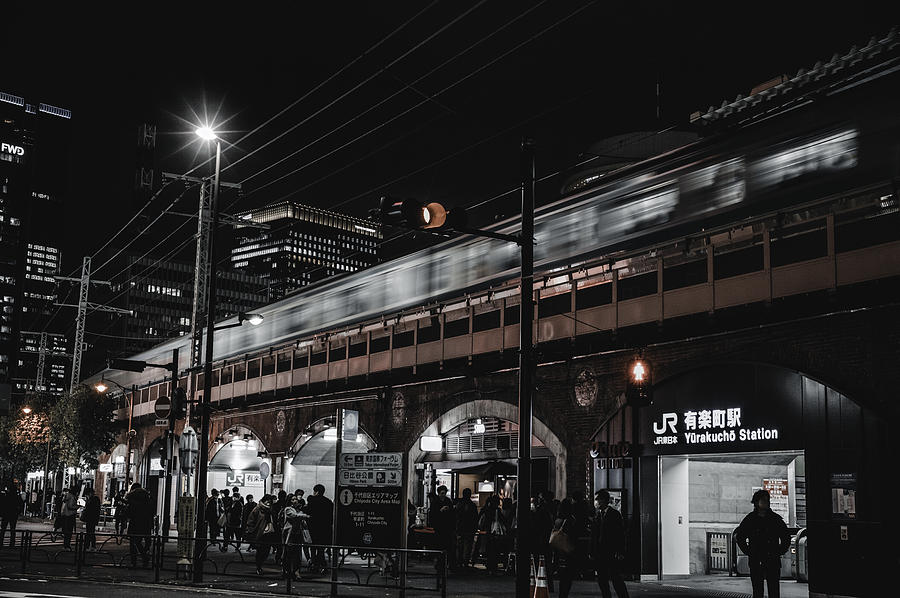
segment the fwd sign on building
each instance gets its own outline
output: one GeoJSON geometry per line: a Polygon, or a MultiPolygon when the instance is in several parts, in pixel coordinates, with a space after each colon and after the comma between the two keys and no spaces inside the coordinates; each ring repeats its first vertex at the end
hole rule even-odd
{"type": "Polygon", "coordinates": [[[8,154],[13,156],[17,156],[21,157],[25,155],[25,147],[17,145],[3,141],[0,141],[0,153],[8,154]]]}

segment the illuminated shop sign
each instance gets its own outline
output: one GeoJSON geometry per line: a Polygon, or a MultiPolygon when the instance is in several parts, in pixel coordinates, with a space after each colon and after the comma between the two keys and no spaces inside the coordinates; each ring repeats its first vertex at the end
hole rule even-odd
{"type": "Polygon", "coordinates": [[[654,434],[653,445],[685,445],[689,447],[697,445],[743,443],[779,439],[779,428],[745,426],[742,421],[742,409],[736,406],[723,409],[710,409],[688,410],[681,413],[671,412],[663,413],[660,420],[653,422],[652,426],[654,434]]]}
{"type": "Polygon", "coordinates": [[[12,144],[5,142],[0,142],[0,152],[1,152],[16,156],[24,156],[25,151],[24,147],[12,144]]]}

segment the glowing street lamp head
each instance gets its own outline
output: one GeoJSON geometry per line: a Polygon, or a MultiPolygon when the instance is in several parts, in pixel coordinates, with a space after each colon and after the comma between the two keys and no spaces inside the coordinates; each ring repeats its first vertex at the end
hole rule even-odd
{"type": "Polygon", "coordinates": [[[207,141],[211,141],[217,139],[217,135],[211,128],[207,126],[199,127],[194,131],[198,136],[207,141]]]}
{"type": "Polygon", "coordinates": [[[100,393],[104,393],[108,390],[109,386],[102,382],[98,382],[98,383],[94,385],[95,390],[100,393]]]}
{"type": "Polygon", "coordinates": [[[33,409],[28,406],[25,406],[21,409],[23,413],[27,415],[31,413],[33,409]]]}

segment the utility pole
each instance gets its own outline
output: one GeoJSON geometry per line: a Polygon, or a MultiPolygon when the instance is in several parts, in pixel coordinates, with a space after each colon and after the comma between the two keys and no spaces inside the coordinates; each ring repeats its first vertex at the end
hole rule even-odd
{"type": "Polygon", "coordinates": [[[69,393],[73,392],[80,379],[80,374],[87,310],[105,312],[128,315],[132,315],[132,311],[88,302],[88,291],[91,284],[102,284],[108,286],[112,284],[108,281],[91,280],[90,276],[91,262],[91,256],[84,256],[81,278],[62,277],[58,276],[54,279],[80,282],[79,304],[68,304],[56,303],[57,306],[77,307],[75,341],[73,349],[73,362],[70,382],[69,393]]]}
{"type": "MultiPolygon", "coordinates": [[[[198,224],[196,239],[195,271],[191,324],[191,344],[187,396],[192,398],[196,392],[196,376],[203,364],[203,327],[206,311],[210,262],[215,257],[209,254],[209,239],[213,232],[211,179],[202,178],[163,172],[163,178],[180,180],[200,185],[200,198],[197,216],[198,224]]],[[[224,224],[250,226],[268,229],[270,225],[261,225],[238,219],[229,215],[220,214],[219,217],[224,224]]],[[[219,182],[220,187],[242,190],[240,184],[219,182]]],[[[187,419],[189,422],[192,415],[189,411],[187,419]]],[[[192,403],[188,401],[189,409],[192,403]]],[[[186,216],[195,217],[191,214],[186,216]]]]}
{"type": "Polygon", "coordinates": [[[516,556],[516,598],[528,598],[530,585],[530,564],[525,535],[531,531],[525,524],[530,519],[532,418],[535,368],[534,349],[534,293],[533,289],[534,239],[535,144],[533,140],[526,138],[522,140],[520,169],[522,185],[522,204],[521,229],[518,235],[468,228],[463,217],[458,217],[453,209],[448,210],[436,202],[426,203],[413,199],[400,200],[382,196],[379,208],[370,213],[384,224],[444,236],[454,232],[474,235],[518,244],[521,249],[519,379],[517,481],[517,514],[520,536],[516,556]]]}
{"type": "Polygon", "coordinates": [[[521,258],[520,297],[520,341],[518,422],[519,426],[516,493],[517,497],[516,517],[519,524],[519,540],[516,555],[516,598],[525,598],[529,595],[530,579],[530,556],[524,546],[530,545],[523,533],[534,531],[523,525],[530,518],[532,413],[534,384],[533,331],[534,314],[533,267],[534,209],[534,141],[524,138],[521,149],[522,207],[520,240],[521,258]]]}

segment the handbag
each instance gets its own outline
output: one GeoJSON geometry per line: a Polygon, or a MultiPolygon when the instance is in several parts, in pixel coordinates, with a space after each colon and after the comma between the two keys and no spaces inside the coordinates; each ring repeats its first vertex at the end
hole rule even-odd
{"type": "Polygon", "coordinates": [[[226,520],[226,514],[222,513],[219,517],[217,521],[217,524],[220,528],[225,526],[226,520]]]}
{"type": "Polygon", "coordinates": [[[549,543],[549,547],[563,555],[570,555],[575,553],[576,549],[575,543],[568,533],[565,532],[565,522],[560,528],[551,532],[549,543]]]}
{"type": "Polygon", "coordinates": [[[492,522],[490,531],[492,535],[505,535],[506,531],[505,527],[500,519],[500,514],[496,512],[495,517],[493,522],[492,522]]]}

